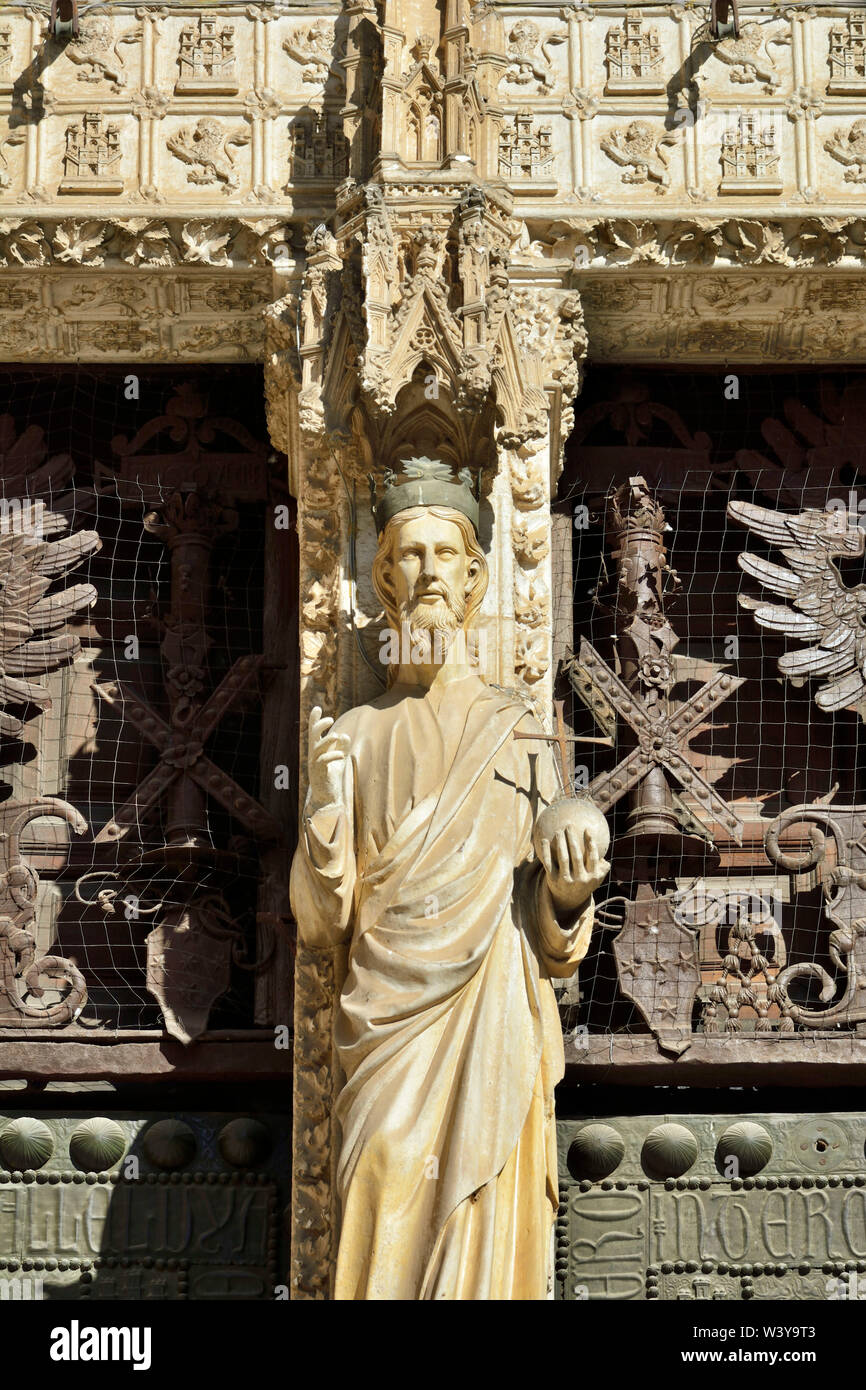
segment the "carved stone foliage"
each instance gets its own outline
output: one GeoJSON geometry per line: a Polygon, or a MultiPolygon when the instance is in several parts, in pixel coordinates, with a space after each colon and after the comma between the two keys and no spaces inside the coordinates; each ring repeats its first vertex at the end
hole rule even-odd
{"type": "MultiPolygon", "coordinates": [[[[648,265],[672,268],[683,265],[701,267],[823,267],[855,270],[866,261],[866,220],[854,214],[772,218],[705,214],[697,217],[582,217],[558,228],[554,255],[548,258],[559,272],[566,275],[573,262],[581,274],[648,265]]],[[[0,219],[0,267],[31,269],[74,263],[99,267],[108,264],[163,268],[185,263],[240,269],[278,265],[291,270],[296,254],[288,251],[286,227],[278,216],[235,215],[228,208],[224,216],[191,218],[171,215],[58,216],[13,215],[0,219]]],[[[402,193],[391,200],[392,215],[409,216],[402,193]]],[[[514,239],[512,224],[501,220],[503,245],[510,248],[514,239]]],[[[376,201],[377,189],[372,184],[364,196],[376,201]]],[[[448,197],[459,201],[459,189],[446,189],[448,197]]],[[[370,218],[370,240],[375,241],[374,218],[370,218]]]]}
{"type": "MultiPolygon", "coordinates": [[[[572,261],[596,360],[643,360],[698,353],[706,360],[724,362],[734,351],[753,360],[830,361],[858,359],[866,347],[859,269],[866,255],[866,222],[858,217],[795,218],[587,219],[561,237],[551,262],[515,249],[511,222],[502,223],[510,252],[510,315],[516,334],[550,349],[570,381],[563,389],[565,435],[570,393],[578,382],[577,359],[566,350],[563,319],[553,341],[542,327],[548,316],[535,290],[521,289],[522,265],[547,264],[570,279],[572,261]],[[818,267],[824,272],[819,290],[810,278],[779,271],[818,267]],[[712,273],[683,278],[677,269],[684,265],[712,273]]],[[[277,217],[69,217],[49,219],[30,216],[0,219],[0,263],[6,272],[0,298],[0,354],[5,360],[152,357],[257,360],[265,353],[264,307],[274,297],[270,267],[285,267],[287,284],[297,283],[299,254],[287,244],[287,228],[277,217]],[[68,276],[39,282],[33,272],[49,266],[68,276]],[[122,276],[106,273],[137,267],[136,294],[122,276]],[[26,317],[19,310],[39,293],[41,312],[26,317]],[[225,312],[233,309],[231,333],[225,330],[225,312]],[[78,268],[91,272],[84,287],[78,268]]],[[[391,336],[397,250],[391,231],[383,231],[379,250],[371,230],[368,246],[359,254],[388,288],[382,301],[368,290],[363,314],[391,336]]],[[[360,283],[351,264],[339,256],[335,264],[347,267],[348,285],[360,283]]],[[[569,294],[551,289],[543,301],[569,303],[569,294]]],[[[294,315],[298,294],[293,288],[287,302],[294,315]]],[[[347,314],[354,300],[343,295],[347,314]]]]}
{"type": "Polygon", "coordinates": [[[311,454],[307,467],[307,485],[302,506],[300,527],[302,562],[307,577],[302,608],[303,625],[301,668],[305,702],[310,706],[317,703],[325,710],[336,709],[339,670],[337,658],[341,542],[341,520],[333,505],[338,485],[338,472],[335,460],[325,449],[311,454]]]}
{"type": "Polygon", "coordinates": [[[293,1202],[292,1285],[293,1298],[326,1299],[330,1289],[335,1219],[331,1181],[332,1158],[331,1145],[333,1118],[333,1077],[332,1040],[336,982],[334,952],[301,946],[298,950],[296,968],[295,1069],[293,1117],[293,1202]]]}
{"type": "Polygon", "coordinates": [[[129,217],[71,216],[61,218],[15,217],[0,221],[0,266],[28,270],[67,265],[100,268],[106,266],[163,269],[185,264],[222,268],[289,265],[285,228],[278,218],[205,217],[201,218],[135,216],[129,217]]]}

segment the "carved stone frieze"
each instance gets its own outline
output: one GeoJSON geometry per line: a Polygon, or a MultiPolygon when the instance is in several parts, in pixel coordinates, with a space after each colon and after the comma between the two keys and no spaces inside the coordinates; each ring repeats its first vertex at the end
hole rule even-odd
{"type": "MultiPolygon", "coordinates": [[[[24,133],[26,150],[3,169],[0,202],[11,205],[51,202],[61,181],[66,126],[81,120],[83,99],[117,125],[124,149],[125,187],[115,195],[131,204],[149,201],[196,203],[200,178],[227,200],[283,203],[289,217],[294,186],[283,139],[285,126],[326,116],[318,105],[329,102],[347,143],[346,174],[364,182],[380,154],[385,172],[458,170],[469,163],[480,180],[506,179],[526,209],[549,182],[570,216],[589,206],[614,216],[660,190],[685,213],[695,203],[711,207],[735,195],[759,208],[769,178],[792,204],[843,206],[852,181],[836,134],[866,114],[862,20],[856,11],[839,20],[763,6],[743,20],[739,33],[710,44],[695,14],[680,5],[625,14],[604,26],[593,24],[593,7],[569,6],[557,15],[510,16],[460,0],[451,0],[447,25],[434,16],[379,15],[364,2],[353,8],[354,22],[339,23],[337,5],[304,21],[287,8],[265,6],[208,12],[187,4],[137,6],[132,24],[118,13],[82,11],[80,35],[57,50],[45,49],[47,23],[16,2],[6,6],[0,37],[0,87],[12,89],[13,128],[24,133]],[[725,156],[743,175],[719,174],[720,147],[737,124],[743,91],[756,111],[776,118],[774,168],[761,139],[734,137],[725,156]],[[249,117],[249,179],[232,177],[237,150],[204,122],[216,121],[229,133],[249,117]],[[519,160],[499,143],[502,131],[514,130],[528,109],[539,148],[519,160]],[[150,128],[136,140],[130,118],[169,122],[163,135],[150,128]],[[189,155],[196,144],[206,159],[182,175],[172,161],[189,155]],[[532,171],[541,158],[543,181],[532,171]]],[[[319,154],[295,151],[297,178],[308,185],[319,154]]],[[[322,199],[312,216],[327,217],[329,199],[322,199]]],[[[406,186],[395,197],[414,196],[406,186]]]]}
{"type": "Polygon", "coordinates": [[[293,1111],[292,1257],[291,1280],[293,1298],[327,1299],[332,1275],[332,1251],[336,1220],[332,1183],[333,1070],[332,1039],[336,986],[334,952],[301,946],[297,950],[296,971],[295,1056],[293,1111]]]}
{"type": "MultiPolygon", "coordinates": [[[[639,218],[597,216],[558,220],[552,249],[526,239],[528,252],[515,245],[514,223],[493,209],[485,217],[494,229],[493,237],[513,264],[508,283],[518,283],[517,259],[542,262],[567,285],[599,285],[606,275],[646,264],[673,269],[681,265],[729,270],[754,267],[784,269],[823,267],[854,272],[866,262],[866,218],[858,214],[806,216],[701,215],[639,218]]],[[[0,219],[0,267],[32,271],[68,262],[68,243],[86,229],[95,250],[74,253],[80,264],[163,267],[186,264],[219,266],[234,270],[290,266],[294,261],[285,225],[277,213],[237,216],[227,206],[218,217],[183,218],[173,215],[70,216],[67,206],[59,216],[8,214],[0,219]]],[[[387,223],[382,221],[376,185],[368,187],[367,241],[398,249],[389,239],[396,209],[405,207],[406,224],[417,223],[405,187],[391,200],[387,223]]],[[[441,192],[459,202],[459,188],[441,192]]]]}

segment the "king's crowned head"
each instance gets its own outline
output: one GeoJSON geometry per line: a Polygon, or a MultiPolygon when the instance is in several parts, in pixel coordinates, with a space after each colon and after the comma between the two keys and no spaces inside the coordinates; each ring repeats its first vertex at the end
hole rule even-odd
{"type": "Polygon", "coordinates": [[[401,462],[401,475],[390,469],[384,474],[384,490],[381,499],[377,498],[375,479],[370,475],[371,501],[378,535],[382,534],[390,520],[400,512],[419,507],[447,507],[462,514],[470,521],[477,535],[479,527],[479,479],[474,480],[468,468],[463,468],[455,475],[448,463],[427,457],[413,457],[401,462]]]}
{"type": "MultiPolygon", "coordinates": [[[[466,467],[455,476],[448,463],[426,457],[414,457],[402,462],[400,476],[392,470],[385,472],[385,488],[381,499],[377,499],[374,479],[370,478],[372,507],[379,539],[372,569],[373,587],[382,603],[389,628],[398,633],[407,633],[420,665],[434,666],[437,641],[441,661],[452,651],[455,635],[470,624],[482,603],[488,580],[487,562],[478,537],[479,517],[478,489],[466,467]],[[431,660],[421,659],[433,643],[431,660]]],[[[397,678],[398,667],[389,666],[388,683],[397,678]]],[[[406,679],[402,654],[399,679],[406,679]]]]}

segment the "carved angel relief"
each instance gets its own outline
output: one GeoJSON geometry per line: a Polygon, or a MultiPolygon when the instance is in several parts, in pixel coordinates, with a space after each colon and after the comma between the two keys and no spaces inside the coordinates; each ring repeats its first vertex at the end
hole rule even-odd
{"type": "MultiPolygon", "coordinates": [[[[93,530],[63,536],[69,525],[64,516],[47,511],[41,501],[4,498],[0,515],[0,737],[23,740],[26,728],[16,709],[29,704],[45,711],[51,703],[46,688],[32,679],[74,659],[80,649],[79,640],[65,630],[70,619],[95,602],[96,592],[91,584],[79,584],[51,593],[52,584],[101,547],[101,541],[93,530]]],[[[86,1001],[85,981],[73,962],[53,955],[37,959],[35,931],[38,874],[21,858],[20,841],[25,828],[39,817],[57,817],[67,822],[78,835],[87,831],[87,823],[74,806],[58,798],[44,797],[29,801],[7,800],[0,808],[0,1026],[21,1029],[60,1027],[78,1017],[86,1001]],[[59,999],[44,1006],[37,1002],[45,995],[44,979],[53,991],[65,986],[59,999]]]]}
{"type": "Polygon", "coordinates": [[[835,562],[837,558],[856,559],[864,554],[864,533],[857,525],[850,525],[845,511],[810,509],[794,516],[749,503],[730,502],[727,515],[781,550],[784,567],[754,554],[741,554],[738,559],[740,568],[786,602],[776,603],[740,595],[740,604],[751,611],[759,626],[809,644],[802,650],[786,653],[777,661],[780,672],[800,686],[812,677],[824,680],[814,697],[819,708],[829,713],[845,708],[855,708],[865,720],[866,716],[866,584],[847,587],[835,562]]]}

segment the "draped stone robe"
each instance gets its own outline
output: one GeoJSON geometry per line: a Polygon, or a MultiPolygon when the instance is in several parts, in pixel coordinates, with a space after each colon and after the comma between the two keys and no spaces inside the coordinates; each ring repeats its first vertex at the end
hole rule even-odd
{"type": "Polygon", "coordinates": [[[546,1297],[551,1228],[558,1202],[553,1091],[565,1068],[561,1032],[550,976],[570,976],[586,952],[592,925],[593,900],[560,924],[530,840],[536,814],[559,790],[549,744],[513,739],[514,731],[542,733],[525,706],[469,676],[430,689],[398,685],[377,700],[346,713],[333,728],[350,738],[342,809],[307,805],[292,873],[292,900],[301,938],[312,947],[351,941],[348,969],[334,1029],[346,1081],[335,1110],[342,1136],[337,1177],[342,1212],[335,1295],[339,1299],[540,1299],[546,1297]]]}

